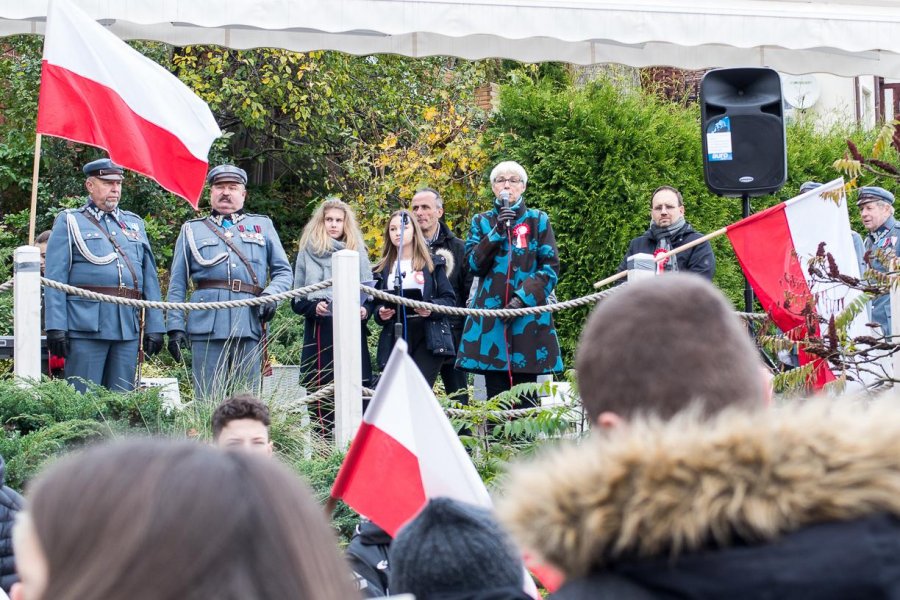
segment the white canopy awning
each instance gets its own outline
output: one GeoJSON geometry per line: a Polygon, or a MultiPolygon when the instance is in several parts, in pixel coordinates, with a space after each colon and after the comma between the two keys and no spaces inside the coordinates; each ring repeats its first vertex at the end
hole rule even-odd
{"type": "MultiPolygon", "coordinates": [[[[158,40],[176,45],[215,44],[233,48],[278,47],[299,51],[338,50],[355,54],[395,53],[410,56],[450,55],[470,59],[497,57],[529,62],[562,61],[578,64],[617,63],[633,66],[671,66],[693,69],[740,66],[768,66],[787,73],[823,72],[846,76],[879,75],[900,80],[900,0],[349,0],[71,0],[122,38],[158,40]]],[[[48,0],[0,0],[0,35],[43,32],[48,0]]]]}

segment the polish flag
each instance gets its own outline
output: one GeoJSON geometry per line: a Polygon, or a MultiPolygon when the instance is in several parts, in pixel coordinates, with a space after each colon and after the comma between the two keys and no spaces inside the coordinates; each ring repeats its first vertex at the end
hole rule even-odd
{"type": "Polygon", "coordinates": [[[104,148],[115,163],[154,179],[164,188],[184,198],[196,209],[202,192],[208,165],[207,158],[211,143],[222,134],[207,104],[167,70],[130,47],[67,0],[50,0],[44,47],[38,113],[37,132],[104,148]]]}
{"type": "MultiPolygon", "coordinates": [[[[404,524],[416,516],[430,497],[448,497],[492,510],[490,496],[451,424],[415,363],[407,353],[407,344],[402,339],[397,341],[358,431],[343,462],[331,492],[331,498],[341,499],[359,513],[364,515],[394,537],[404,524]]],[[[525,590],[537,598],[537,591],[532,580],[523,574],[525,590]]]]}
{"type": "MultiPolygon", "coordinates": [[[[819,335],[823,333],[817,319],[807,320],[804,316],[810,306],[827,323],[832,315],[837,315],[861,293],[842,284],[814,282],[807,268],[809,259],[816,255],[820,243],[825,242],[825,252],[832,254],[840,272],[853,277],[860,277],[859,266],[851,235],[846,196],[843,191],[843,179],[838,179],[728,226],[727,233],[742,268],[763,308],[780,329],[796,340],[804,338],[810,325],[810,334],[819,335]]],[[[800,364],[814,363],[814,383],[817,389],[836,378],[824,360],[807,354],[800,349],[800,364]]],[[[858,315],[850,327],[850,336],[872,335],[865,324],[867,319],[865,313],[858,315]]]]}

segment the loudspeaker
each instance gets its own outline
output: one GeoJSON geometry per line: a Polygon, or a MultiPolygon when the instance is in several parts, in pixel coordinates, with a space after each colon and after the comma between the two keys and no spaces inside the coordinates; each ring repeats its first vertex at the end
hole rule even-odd
{"type": "Polygon", "coordinates": [[[726,68],[709,71],[703,78],[700,85],[701,118],[704,174],[707,186],[715,194],[725,196],[758,196],[776,192],[784,185],[787,175],[787,160],[781,82],[778,72],[767,68],[726,68]]]}

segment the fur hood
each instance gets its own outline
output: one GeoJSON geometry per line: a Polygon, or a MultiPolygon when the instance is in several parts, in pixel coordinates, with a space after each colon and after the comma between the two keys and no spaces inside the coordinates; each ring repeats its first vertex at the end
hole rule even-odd
{"type": "Polygon", "coordinates": [[[655,557],[673,557],[695,551],[752,543],[765,543],[818,523],[854,520],[881,513],[900,515],[900,409],[891,397],[869,405],[818,399],[786,408],[754,413],[727,411],[706,421],[693,410],[664,423],[651,420],[638,421],[608,434],[595,433],[577,446],[558,448],[534,462],[513,468],[496,512],[523,547],[561,569],[568,578],[582,577],[619,562],[655,557]]]}

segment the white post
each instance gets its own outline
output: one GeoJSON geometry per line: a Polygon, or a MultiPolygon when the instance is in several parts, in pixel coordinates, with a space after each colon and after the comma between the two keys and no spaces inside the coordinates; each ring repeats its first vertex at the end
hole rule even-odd
{"type": "Polygon", "coordinates": [[[333,298],[334,378],[335,419],[334,440],[340,449],[346,448],[354,435],[362,420],[362,386],[360,298],[359,257],[357,251],[341,250],[332,255],[333,298]]]}
{"type": "Polygon", "coordinates": [[[34,246],[22,246],[14,250],[14,375],[20,380],[39,380],[41,375],[41,337],[40,250],[34,246]]]}
{"type": "Polygon", "coordinates": [[[655,276],[657,271],[657,264],[652,254],[643,253],[640,253],[627,257],[626,261],[627,271],[627,281],[633,282],[650,277],[655,276]]]}

